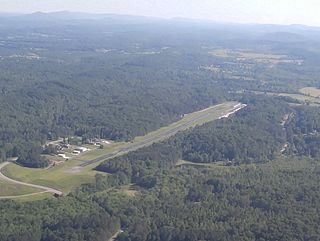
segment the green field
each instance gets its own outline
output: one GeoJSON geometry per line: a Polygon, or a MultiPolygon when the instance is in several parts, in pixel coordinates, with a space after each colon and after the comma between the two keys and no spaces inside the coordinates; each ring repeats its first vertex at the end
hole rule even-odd
{"type": "Polygon", "coordinates": [[[16,201],[23,202],[37,201],[39,200],[50,199],[54,196],[52,195],[54,194],[47,192],[43,193],[34,193],[34,195],[19,196],[13,199],[16,201]]]}
{"type": "MultiPolygon", "coordinates": [[[[301,102],[301,104],[307,104],[313,106],[320,106],[320,89],[319,89],[312,87],[305,87],[300,89],[299,90],[300,94],[298,93],[284,93],[268,92],[266,93],[267,95],[278,96],[290,97],[297,100],[301,102]]],[[[264,92],[255,91],[255,93],[260,94],[264,94],[264,92]]]]}
{"type": "Polygon", "coordinates": [[[170,125],[149,133],[147,135],[135,138],[131,143],[118,143],[108,148],[91,150],[84,154],[76,157],[75,158],[60,165],[47,169],[37,169],[25,168],[12,163],[8,165],[3,169],[3,173],[8,177],[23,182],[41,185],[60,190],[64,193],[68,193],[74,188],[84,183],[94,182],[97,172],[93,170],[99,163],[95,163],[82,169],[77,172],[70,172],[70,169],[79,165],[85,160],[90,160],[108,153],[130,144],[151,138],[155,138],[157,142],[169,137],[171,135],[160,135],[163,133],[176,127],[186,125],[185,129],[194,127],[194,126],[203,124],[217,119],[221,116],[229,112],[237,102],[226,102],[219,105],[213,106],[203,110],[185,115],[181,120],[170,125]],[[196,118],[207,113],[213,113],[203,119],[199,120],[196,118]]]}
{"type": "Polygon", "coordinates": [[[300,64],[304,61],[300,60],[295,60],[290,58],[286,55],[275,54],[269,53],[256,52],[248,50],[242,49],[235,50],[233,49],[215,49],[217,50],[210,51],[209,54],[216,57],[225,58],[234,58],[238,61],[254,60],[255,61],[259,63],[263,63],[278,64],[283,63],[300,64]]]}
{"type": "Polygon", "coordinates": [[[29,194],[37,192],[41,192],[42,190],[35,188],[30,187],[18,184],[11,183],[6,181],[0,180],[0,197],[7,196],[13,196],[29,194]]]}
{"type": "Polygon", "coordinates": [[[281,93],[276,95],[283,96],[287,96],[297,100],[303,103],[304,104],[308,104],[316,106],[319,106],[320,104],[320,99],[318,98],[317,98],[310,96],[302,94],[291,94],[285,93],[281,93]]]}
{"type": "Polygon", "coordinates": [[[310,96],[316,98],[320,98],[320,89],[313,87],[306,87],[304,88],[303,88],[299,90],[302,94],[310,96]]]}
{"type": "Polygon", "coordinates": [[[305,104],[307,104],[315,106],[320,106],[320,89],[318,89],[314,87],[305,87],[298,90],[302,94],[295,94],[281,93],[278,95],[283,96],[288,96],[292,98],[296,99],[304,103],[305,104]]]}
{"type": "Polygon", "coordinates": [[[9,164],[3,169],[3,173],[8,177],[19,181],[41,185],[53,188],[60,190],[65,193],[71,192],[72,188],[78,186],[83,183],[89,183],[93,181],[95,176],[96,172],[88,168],[83,170],[78,173],[74,173],[70,174],[65,172],[68,168],[72,168],[80,163],[77,161],[70,161],[62,165],[58,166],[48,169],[39,169],[25,168],[15,164],[9,164]]]}

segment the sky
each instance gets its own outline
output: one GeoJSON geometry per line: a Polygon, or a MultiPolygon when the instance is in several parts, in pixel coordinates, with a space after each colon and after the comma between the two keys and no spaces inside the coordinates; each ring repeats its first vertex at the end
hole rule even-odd
{"type": "Polygon", "coordinates": [[[213,20],[217,22],[258,23],[283,24],[300,24],[316,26],[320,26],[320,0],[0,0],[0,12],[33,12],[40,11],[44,12],[63,11],[91,12],[92,13],[106,13],[125,14],[145,16],[152,16],[168,18],[177,17],[213,20]]]}

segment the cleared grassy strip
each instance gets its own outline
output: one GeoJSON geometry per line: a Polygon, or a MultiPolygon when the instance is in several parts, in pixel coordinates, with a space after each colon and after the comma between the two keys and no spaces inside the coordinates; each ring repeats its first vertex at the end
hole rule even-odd
{"type": "Polygon", "coordinates": [[[210,163],[196,163],[188,161],[183,160],[179,160],[176,164],[177,168],[184,166],[200,167],[213,169],[218,172],[224,173],[228,173],[239,170],[256,169],[258,168],[267,170],[271,172],[276,172],[277,170],[292,171],[306,170],[306,167],[310,171],[320,170],[320,162],[311,158],[306,157],[290,156],[286,156],[282,155],[277,157],[274,161],[258,164],[243,164],[236,166],[225,166],[222,162],[210,163]]]}
{"type": "MultiPolygon", "coordinates": [[[[191,128],[217,119],[222,115],[229,112],[229,111],[233,106],[237,104],[237,102],[227,102],[222,104],[210,107],[206,109],[196,112],[184,115],[184,117],[180,120],[170,125],[149,133],[147,135],[135,138],[134,142],[135,141],[138,141],[155,136],[155,137],[161,135],[161,133],[165,132],[171,129],[184,125],[189,122],[192,121],[185,129],[191,128]],[[194,121],[192,120],[194,120],[206,114],[207,113],[211,113],[207,118],[194,121]],[[214,113],[211,112],[214,110],[214,113]]],[[[166,135],[163,139],[167,139],[166,135]]]]}
{"type": "Polygon", "coordinates": [[[41,192],[42,190],[35,188],[30,187],[12,183],[6,181],[0,180],[0,198],[6,196],[12,196],[23,195],[37,192],[41,192]]]}
{"type": "Polygon", "coordinates": [[[185,115],[182,119],[168,126],[152,132],[144,136],[138,137],[129,143],[119,143],[108,148],[102,149],[92,150],[61,165],[56,166],[49,169],[37,169],[25,168],[12,163],[6,166],[3,170],[3,172],[6,176],[15,180],[46,186],[60,190],[65,193],[67,193],[76,187],[84,183],[89,183],[94,181],[94,177],[98,173],[92,169],[97,166],[100,162],[84,167],[78,172],[70,173],[69,170],[77,166],[85,160],[89,160],[109,153],[116,150],[139,143],[144,142],[148,145],[165,139],[175,134],[177,130],[183,130],[215,120],[224,115],[230,112],[237,103],[238,102],[227,102],[196,112],[185,115]]]}
{"type": "Polygon", "coordinates": [[[53,197],[53,194],[51,193],[36,193],[38,194],[27,196],[21,196],[13,199],[16,201],[21,202],[25,202],[36,201],[40,200],[49,199],[53,197]]]}
{"type": "Polygon", "coordinates": [[[199,167],[212,168],[216,168],[227,169],[234,168],[231,166],[226,166],[224,162],[205,163],[197,163],[183,160],[179,160],[176,164],[177,167],[182,166],[190,166],[199,167]]]}

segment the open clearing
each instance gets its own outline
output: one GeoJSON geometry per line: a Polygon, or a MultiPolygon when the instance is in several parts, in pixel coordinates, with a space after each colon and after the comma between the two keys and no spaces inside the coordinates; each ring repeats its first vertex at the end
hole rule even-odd
{"type": "Polygon", "coordinates": [[[320,98],[320,89],[313,87],[307,87],[303,88],[299,90],[302,94],[317,98],[320,98]]]}
{"type": "Polygon", "coordinates": [[[36,184],[45,186],[57,189],[65,193],[67,193],[71,191],[73,187],[78,186],[83,183],[89,183],[94,181],[95,171],[85,171],[77,173],[71,174],[66,174],[64,170],[72,167],[78,163],[77,161],[71,161],[64,164],[65,165],[56,166],[52,168],[48,169],[38,169],[28,168],[22,167],[13,163],[6,166],[2,171],[4,175],[15,180],[21,181],[23,182],[36,184]]]}
{"type": "MultiPolygon", "coordinates": [[[[93,150],[60,165],[47,169],[37,169],[25,168],[12,163],[3,168],[2,173],[6,176],[12,179],[23,182],[41,185],[60,190],[64,193],[68,193],[74,188],[84,183],[94,182],[96,173],[93,169],[103,161],[128,152],[133,151],[138,149],[166,139],[180,131],[199,125],[225,117],[239,109],[240,103],[234,102],[225,102],[194,113],[187,114],[180,120],[170,125],[149,133],[147,135],[135,138],[132,142],[123,143],[119,143],[108,148],[93,150]]],[[[32,196],[28,197],[32,200],[32,196]]]]}
{"type": "Polygon", "coordinates": [[[297,100],[303,103],[304,104],[308,104],[316,106],[319,106],[320,104],[320,99],[315,97],[309,96],[302,94],[297,94],[281,93],[270,93],[272,94],[280,96],[287,96],[297,100]]]}
{"type": "Polygon", "coordinates": [[[179,160],[176,164],[177,167],[184,166],[202,167],[209,168],[231,168],[228,166],[226,166],[224,162],[205,163],[197,163],[183,160],[179,160]]]}
{"type": "Polygon", "coordinates": [[[13,196],[29,194],[37,192],[41,192],[41,190],[39,189],[26,186],[18,184],[7,182],[9,181],[0,180],[0,199],[4,196],[13,196]]]}
{"type": "MultiPolygon", "coordinates": [[[[268,92],[266,93],[267,95],[278,96],[290,97],[297,100],[303,104],[307,104],[313,106],[320,106],[320,89],[319,89],[312,87],[306,87],[299,89],[300,94],[298,93],[284,93],[268,92]]],[[[255,92],[255,93],[260,94],[265,94],[264,92],[256,91],[255,92]]]]}
{"type": "Polygon", "coordinates": [[[259,63],[279,64],[282,63],[299,64],[299,66],[303,62],[302,60],[298,60],[290,59],[287,55],[283,55],[267,53],[254,52],[250,50],[241,49],[237,50],[225,49],[215,49],[217,50],[210,51],[209,54],[216,57],[225,58],[234,58],[238,61],[245,61],[249,60],[258,62],[259,63]]]}

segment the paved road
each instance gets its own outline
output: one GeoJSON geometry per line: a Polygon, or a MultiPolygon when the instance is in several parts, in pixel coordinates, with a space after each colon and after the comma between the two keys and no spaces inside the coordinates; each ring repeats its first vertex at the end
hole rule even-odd
{"type": "MultiPolygon", "coordinates": [[[[85,161],[78,166],[79,167],[74,167],[71,171],[72,173],[72,170],[76,172],[82,168],[95,163],[113,158],[124,154],[133,151],[137,150],[141,148],[152,144],[174,135],[180,131],[190,128],[193,124],[206,119],[213,114],[217,114],[215,109],[222,105],[221,104],[213,107],[208,111],[201,113],[197,117],[190,120],[182,124],[165,130],[165,131],[161,132],[157,135],[153,136],[153,135],[141,141],[133,142],[135,143],[130,143],[125,146],[120,148],[120,149],[94,159],[85,161]]],[[[219,119],[228,117],[246,106],[245,104],[238,103],[225,113],[220,116],[219,119]]]]}
{"type": "MultiPolygon", "coordinates": [[[[44,190],[43,192],[39,192],[25,195],[13,196],[16,197],[20,197],[33,195],[42,193],[49,192],[55,194],[62,195],[62,192],[58,190],[52,188],[39,185],[33,184],[31,184],[14,180],[6,176],[2,173],[2,169],[7,165],[9,164],[9,162],[5,162],[0,164],[0,179],[11,183],[27,186],[44,190]]],[[[8,198],[14,198],[11,196],[2,196],[1,199],[8,198]]]]}

